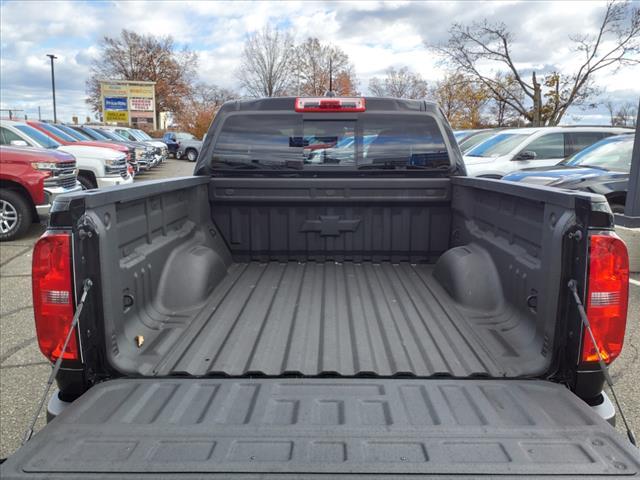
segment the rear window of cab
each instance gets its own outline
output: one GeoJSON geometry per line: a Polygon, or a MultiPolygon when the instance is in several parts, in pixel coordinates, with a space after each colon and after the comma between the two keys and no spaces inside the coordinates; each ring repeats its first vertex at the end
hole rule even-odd
{"type": "Polygon", "coordinates": [[[319,114],[306,117],[299,113],[289,112],[248,112],[229,114],[219,127],[213,150],[211,166],[215,169],[254,170],[300,170],[421,169],[448,169],[451,164],[443,135],[436,119],[429,114],[385,113],[371,112],[361,113],[357,116],[319,114]]]}

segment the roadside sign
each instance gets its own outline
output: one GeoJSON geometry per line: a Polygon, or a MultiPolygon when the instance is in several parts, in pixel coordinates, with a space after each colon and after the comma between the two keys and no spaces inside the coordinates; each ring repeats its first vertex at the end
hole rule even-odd
{"type": "Polygon", "coordinates": [[[155,82],[120,80],[106,80],[101,82],[101,93],[103,120],[109,122],[125,123],[129,125],[147,124],[153,124],[153,129],[156,129],[156,111],[155,82]]]}
{"type": "Polygon", "coordinates": [[[101,92],[103,97],[110,96],[127,97],[129,90],[127,84],[110,83],[101,82],[101,92]]]}
{"type": "Polygon", "coordinates": [[[127,111],[123,111],[105,110],[104,113],[104,120],[107,122],[118,122],[129,123],[129,115],[127,111]]]}
{"type": "Polygon", "coordinates": [[[132,97],[148,98],[151,99],[154,97],[154,86],[142,85],[129,85],[129,95],[132,97]]]}
{"type": "Polygon", "coordinates": [[[150,98],[130,97],[131,105],[131,111],[153,111],[153,100],[154,99],[150,98]]]}
{"type": "Polygon", "coordinates": [[[128,103],[126,97],[104,97],[104,111],[128,111],[128,103]]]}

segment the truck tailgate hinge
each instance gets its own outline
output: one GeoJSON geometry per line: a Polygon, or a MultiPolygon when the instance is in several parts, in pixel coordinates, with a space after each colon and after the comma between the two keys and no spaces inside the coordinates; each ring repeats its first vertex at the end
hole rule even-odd
{"type": "Polygon", "coordinates": [[[582,240],[583,236],[582,230],[578,229],[575,229],[577,230],[571,232],[568,234],[569,238],[578,242],[579,242],[582,240]]]}
{"type": "Polygon", "coordinates": [[[97,229],[95,223],[90,217],[84,214],[79,219],[76,225],[79,239],[83,240],[86,238],[92,238],[95,233],[96,235],[97,229]]]}

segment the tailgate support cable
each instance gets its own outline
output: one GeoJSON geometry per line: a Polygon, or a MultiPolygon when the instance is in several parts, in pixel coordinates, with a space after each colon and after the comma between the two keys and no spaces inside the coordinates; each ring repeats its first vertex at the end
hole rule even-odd
{"type": "Polygon", "coordinates": [[[61,367],[63,356],[66,351],[72,335],[74,333],[88,293],[93,284],[90,279],[85,279],[83,283],[83,291],[81,297],[70,325],[70,327],[58,357],[53,367],[47,382],[46,388],[41,399],[37,409],[23,438],[22,445],[25,445],[31,438],[34,432],[35,424],[39,415],[43,408],[52,385],[61,367]]]}
{"type": "Polygon", "coordinates": [[[603,358],[597,343],[584,307],[577,290],[577,282],[573,279],[569,281],[568,285],[578,309],[579,314],[583,325],[589,334],[598,356],[598,363],[600,368],[609,387],[624,424],[629,441],[635,446],[637,446],[636,438],[627,421],[614,389],[612,377],[610,375],[608,367],[603,358]]]}

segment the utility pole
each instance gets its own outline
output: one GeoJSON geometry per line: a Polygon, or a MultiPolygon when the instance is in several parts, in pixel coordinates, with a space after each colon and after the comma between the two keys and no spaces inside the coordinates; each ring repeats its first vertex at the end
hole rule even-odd
{"type": "MultiPolygon", "coordinates": [[[[636,228],[640,227],[640,127],[636,127],[628,184],[624,214],[623,215],[617,214],[615,216],[616,224],[631,228],[636,228]]],[[[637,115],[636,125],[640,125],[640,103],[637,115]]]]}
{"type": "Polygon", "coordinates": [[[54,59],[57,59],[56,55],[50,54],[45,55],[50,58],[51,64],[51,75],[52,87],[53,103],[53,107],[54,123],[57,123],[56,100],[55,93],[55,87],[54,64],[54,59]]]}
{"type": "Polygon", "coordinates": [[[38,106],[38,120],[40,121],[42,120],[41,115],[41,108],[42,107],[38,106]]]}

